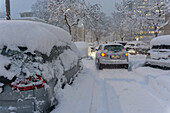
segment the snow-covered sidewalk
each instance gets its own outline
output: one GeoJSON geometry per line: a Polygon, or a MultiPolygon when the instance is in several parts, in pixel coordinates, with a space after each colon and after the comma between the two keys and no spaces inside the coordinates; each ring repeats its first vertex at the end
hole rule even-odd
{"type": "Polygon", "coordinates": [[[71,86],[67,85],[64,89],[59,91],[57,98],[59,98],[59,104],[56,108],[52,113],[170,113],[170,71],[161,70],[159,69],[155,69],[148,67],[140,67],[144,59],[144,56],[132,56],[131,60],[132,68],[132,72],[124,69],[111,69],[97,70],[93,60],[83,60],[85,67],[79,75],[71,86]]]}

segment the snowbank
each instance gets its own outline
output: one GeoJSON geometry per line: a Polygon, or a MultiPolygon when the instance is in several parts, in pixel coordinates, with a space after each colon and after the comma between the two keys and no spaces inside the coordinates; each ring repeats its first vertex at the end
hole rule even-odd
{"type": "Polygon", "coordinates": [[[87,57],[88,55],[88,46],[87,42],[75,42],[75,44],[79,50],[80,52],[82,57],[87,57]]]}

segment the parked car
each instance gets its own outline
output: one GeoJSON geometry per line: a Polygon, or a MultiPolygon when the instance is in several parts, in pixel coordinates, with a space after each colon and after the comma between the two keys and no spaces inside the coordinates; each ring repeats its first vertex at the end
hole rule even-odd
{"type": "Polygon", "coordinates": [[[160,36],[155,38],[151,40],[150,45],[150,49],[151,47],[150,51],[147,52],[147,56],[146,58],[145,65],[155,66],[157,67],[170,68],[170,35],[163,35],[165,36],[160,36]]]}
{"type": "Polygon", "coordinates": [[[131,42],[127,42],[126,46],[125,44],[125,48],[128,52],[128,53],[136,55],[134,54],[146,54],[149,49],[149,45],[148,45],[145,43],[141,41],[129,41],[131,42]]]}
{"type": "Polygon", "coordinates": [[[18,113],[29,113],[38,112],[45,113],[50,111],[57,103],[56,94],[58,90],[56,90],[60,88],[67,83],[71,83],[81,68],[81,63],[80,58],[77,52],[77,48],[71,40],[71,36],[65,31],[57,27],[43,23],[38,22],[24,21],[18,20],[12,21],[0,21],[0,75],[0,113],[9,113],[13,112],[18,113]]]}
{"type": "Polygon", "coordinates": [[[103,68],[108,66],[110,67],[115,66],[119,67],[117,66],[122,66],[127,69],[128,67],[128,54],[124,48],[122,44],[111,43],[109,44],[104,44],[100,45],[96,54],[96,61],[95,59],[96,64],[99,69],[103,69],[103,68]]]}

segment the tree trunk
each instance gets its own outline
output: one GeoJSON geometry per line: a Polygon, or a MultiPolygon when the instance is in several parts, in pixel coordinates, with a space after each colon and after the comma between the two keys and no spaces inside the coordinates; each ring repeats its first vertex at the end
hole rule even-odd
{"type": "Polygon", "coordinates": [[[6,20],[11,20],[10,9],[10,0],[6,0],[5,2],[6,8],[6,20]]]}

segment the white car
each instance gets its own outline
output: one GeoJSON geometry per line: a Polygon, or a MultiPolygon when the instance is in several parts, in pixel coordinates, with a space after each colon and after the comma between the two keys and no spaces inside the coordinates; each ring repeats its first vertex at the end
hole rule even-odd
{"type": "Polygon", "coordinates": [[[155,66],[157,67],[170,68],[170,35],[163,35],[165,36],[160,36],[155,38],[151,40],[150,45],[150,49],[151,47],[150,51],[147,52],[147,56],[146,58],[145,65],[155,66]]]}
{"type": "Polygon", "coordinates": [[[128,53],[133,54],[146,54],[149,49],[149,45],[148,45],[145,43],[141,41],[130,41],[132,42],[127,42],[127,45],[126,43],[125,48],[128,52],[128,53]]]}
{"type": "Polygon", "coordinates": [[[111,43],[109,44],[104,44],[100,45],[96,54],[96,61],[95,59],[96,64],[99,69],[103,69],[105,67],[114,67],[112,66],[116,67],[114,66],[118,67],[121,66],[127,69],[128,67],[128,54],[124,48],[122,44],[111,43]]]}

